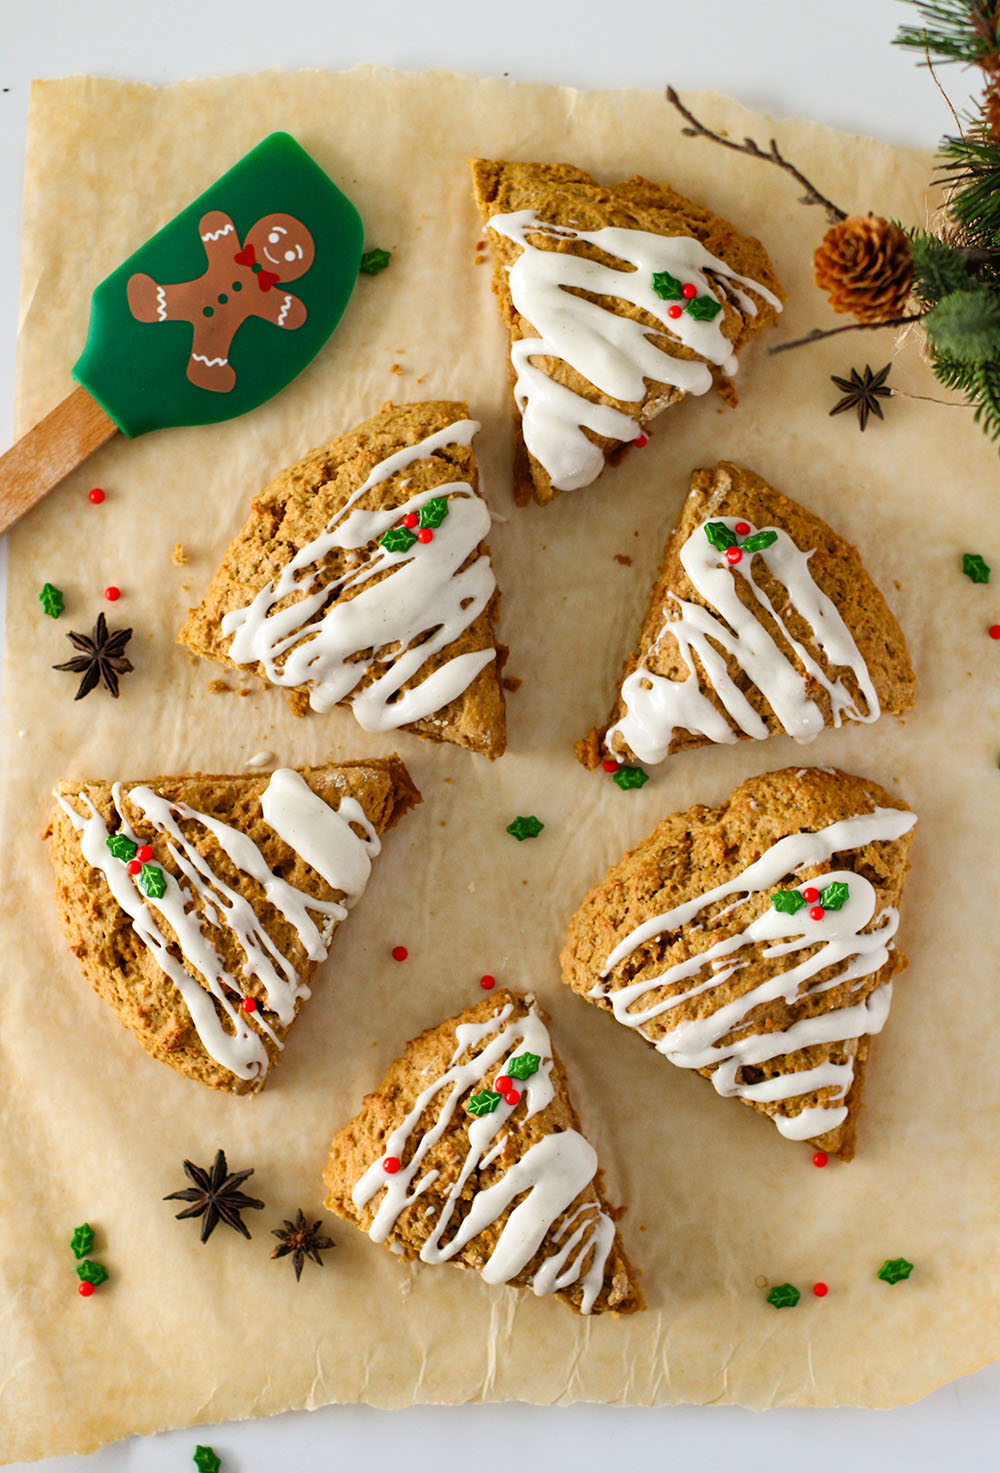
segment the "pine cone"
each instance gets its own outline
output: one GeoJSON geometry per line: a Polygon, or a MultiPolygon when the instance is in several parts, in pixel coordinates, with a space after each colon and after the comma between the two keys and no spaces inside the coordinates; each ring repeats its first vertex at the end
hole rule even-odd
{"type": "Polygon", "coordinates": [[[901,315],[912,287],[913,265],[906,235],[898,225],[868,213],[848,217],[828,230],[814,253],[813,263],[816,283],[827,294],[834,311],[850,313],[861,322],[881,322],[901,315]]]}

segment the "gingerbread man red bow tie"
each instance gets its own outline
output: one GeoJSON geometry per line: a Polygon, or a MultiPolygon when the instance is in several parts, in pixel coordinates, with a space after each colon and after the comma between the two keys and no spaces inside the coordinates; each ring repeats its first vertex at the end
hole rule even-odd
{"type": "MultiPolygon", "coordinates": [[[[262,291],[267,292],[280,281],[280,276],[261,267],[256,276],[257,284],[262,291]]],[[[239,264],[253,267],[256,263],[255,250],[253,244],[247,244],[244,248],[235,254],[234,260],[239,264]]]]}

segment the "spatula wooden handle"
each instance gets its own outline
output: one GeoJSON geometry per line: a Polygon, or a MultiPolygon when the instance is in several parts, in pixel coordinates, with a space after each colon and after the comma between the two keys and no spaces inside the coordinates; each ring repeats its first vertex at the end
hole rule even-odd
{"type": "Polygon", "coordinates": [[[117,425],[82,386],[77,386],[66,398],[0,458],[0,534],[6,530],[117,432],[117,425]]]}

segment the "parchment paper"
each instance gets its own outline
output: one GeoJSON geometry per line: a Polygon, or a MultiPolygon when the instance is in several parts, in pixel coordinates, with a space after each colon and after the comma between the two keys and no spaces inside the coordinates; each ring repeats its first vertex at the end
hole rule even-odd
{"type": "MultiPolygon", "coordinates": [[[[830,373],[887,360],[888,335],[844,337],[787,356],[745,355],[737,411],[690,399],[658,422],[648,447],[590,489],[543,509],[511,506],[505,341],[483,266],[464,159],[471,154],[572,161],[613,182],[637,171],[667,181],[761,235],[791,296],[779,335],[830,319],[811,281],[810,254],[826,223],[780,171],[681,136],[676,118],[658,94],[592,93],[360,68],[342,75],[278,72],[160,89],[80,78],[37,85],[32,98],[25,221],[18,418],[22,430],[67,392],[92,288],[115,264],[272,128],[290,129],[360,206],[369,244],[391,248],[393,264],[357,293],[329,347],[286,393],[247,419],[118,440],[50,496],[11,535],[4,743],[0,1381],[3,1453],[8,1459],[90,1449],[136,1431],[357,1399],[390,1408],[413,1402],[518,1399],[892,1406],[1000,1355],[997,1157],[1000,1034],[992,932],[999,879],[994,817],[1000,792],[999,650],[984,627],[1000,617],[997,458],[969,412],[901,398],[862,436],[850,415],[829,419],[830,373]],[[900,939],[912,963],[873,1050],[856,1162],[818,1172],[806,1150],[676,1068],[562,987],[556,952],[583,891],[665,812],[719,799],[748,774],[788,764],[836,764],[888,784],[920,812],[900,939]],[[64,947],[52,906],[52,878],[39,840],[53,782],[60,777],[233,769],[268,749],[284,764],[382,752],[397,748],[426,802],[389,836],[363,902],[339,934],[279,1069],[260,1099],[227,1098],[153,1063],[84,984],[64,947]],[[171,642],[245,514],[249,495],[282,466],[393,398],[467,397],[484,427],[478,443],[485,490],[500,520],[491,539],[502,592],[501,633],[522,684],[510,700],[510,751],[497,765],[406,737],[366,738],[346,711],[296,721],[277,691],[207,693],[219,670],[195,661],[171,642]],[[629,1321],[577,1319],[553,1302],[486,1285],[449,1268],[410,1268],[324,1214],[338,1242],[323,1272],[308,1263],[298,1286],[287,1261],[269,1263],[270,1229],[299,1206],[320,1216],[320,1169],[332,1133],[413,1033],[480,998],[479,974],[537,992],[551,1013],[585,1125],[604,1165],[650,1309],[629,1321]],[[571,742],[606,711],[690,469],[731,457],[752,467],[858,543],[908,636],[921,684],[917,711],[907,721],[826,733],[810,749],[784,738],[672,757],[641,792],[582,771],[571,742]],[[165,1194],[183,1185],[181,1158],[206,1163],[224,1145],[232,1167],[255,1166],[251,1243],[221,1228],[201,1247],[195,1223],[176,1222],[165,1194]],[[73,677],[49,669],[70,654],[65,629],[89,629],[115,582],[124,593],[110,620],[132,625],[135,669],[116,704],[104,692],[75,705],[73,677]],[[86,1218],[98,1229],[97,1255],[113,1277],[90,1301],[78,1296],[67,1239],[86,1218]],[[960,553],[979,550],[998,569],[992,585],[974,587],[960,572],[960,553]],[[910,1282],[887,1287],[874,1273],[885,1257],[905,1255],[918,1265],[910,1282]],[[546,824],[540,839],[518,845],[503,828],[518,813],[535,812],[546,824]],[[763,1283],[790,1280],[804,1291],[796,1310],[774,1312],[763,1283]],[[66,593],[67,611],[57,624],[42,616],[36,594],[47,579],[66,593]],[[88,488],[103,485],[107,501],[90,505],[88,488]],[[410,949],[403,965],[389,960],[397,943],[410,949]]],[[[929,157],[802,123],[773,124],[783,149],[845,208],[923,221],[929,157]]],[[[718,126],[767,138],[772,122],[701,95],[692,104],[718,126]]],[[[911,341],[895,362],[892,382],[916,395],[938,392],[911,341]]]]}

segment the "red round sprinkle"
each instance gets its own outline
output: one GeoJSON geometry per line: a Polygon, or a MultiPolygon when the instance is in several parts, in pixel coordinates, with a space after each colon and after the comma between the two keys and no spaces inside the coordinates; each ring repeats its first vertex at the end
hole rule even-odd
{"type": "Polygon", "coordinates": [[[495,985],[496,981],[495,977],[489,974],[484,974],[480,980],[480,985],[483,990],[491,990],[495,985]]]}
{"type": "Polygon", "coordinates": [[[824,907],[817,905],[811,908],[809,912],[810,918],[814,921],[818,922],[824,918],[825,912],[824,907]]]}
{"type": "Polygon", "coordinates": [[[417,533],[417,540],[423,544],[427,544],[433,540],[434,533],[432,529],[428,527],[420,529],[417,533]]]}
{"type": "Polygon", "coordinates": [[[638,448],[643,448],[648,443],[647,438],[644,434],[639,434],[632,443],[638,448]]]}
{"type": "Polygon", "coordinates": [[[520,1098],[520,1093],[515,1089],[512,1088],[504,1092],[504,1099],[507,1104],[513,1106],[519,1102],[520,1098]]]}
{"type": "Polygon", "coordinates": [[[740,536],[746,536],[751,530],[750,524],[745,521],[738,521],[735,525],[735,532],[740,536]]]}
{"type": "Polygon", "coordinates": [[[737,547],[730,547],[725,550],[724,556],[727,562],[731,565],[737,565],[742,559],[743,554],[741,549],[737,547]]]}
{"type": "Polygon", "coordinates": [[[513,1088],[513,1081],[508,1075],[501,1075],[496,1078],[494,1082],[494,1086],[497,1091],[504,1095],[513,1088]]]}
{"type": "Polygon", "coordinates": [[[141,845],[136,852],[135,858],[142,863],[149,862],[153,857],[153,851],[151,847],[147,845],[141,845]]]}
{"type": "Polygon", "coordinates": [[[94,487],[89,493],[89,499],[92,504],[101,504],[105,499],[105,493],[103,489],[99,487],[94,487]]]}
{"type": "Polygon", "coordinates": [[[91,1283],[87,1281],[79,1282],[78,1289],[78,1293],[83,1297],[90,1297],[94,1292],[95,1286],[91,1283]]]}
{"type": "Polygon", "coordinates": [[[828,1164],[829,1158],[826,1152],[818,1151],[813,1156],[812,1161],[813,1165],[818,1168],[824,1167],[828,1164]]]}
{"type": "Polygon", "coordinates": [[[801,891],[804,900],[808,903],[812,904],[819,900],[819,892],[816,887],[810,886],[805,888],[801,891]]]}
{"type": "Polygon", "coordinates": [[[398,1158],[391,1156],[387,1156],[382,1163],[384,1171],[388,1174],[395,1174],[400,1169],[400,1162],[398,1158]]]}
{"type": "Polygon", "coordinates": [[[682,293],[685,299],[692,300],[697,294],[697,287],[692,283],[686,283],[682,288],[682,293]]]}
{"type": "Polygon", "coordinates": [[[1000,640],[1000,624],[995,624],[990,626],[988,631],[991,638],[995,640],[1000,640]]]}
{"type": "Polygon", "coordinates": [[[609,773],[614,772],[618,769],[618,762],[614,759],[603,759],[602,766],[604,771],[609,773]]]}
{"type": "Polygon", "coordinates": [[[419,519],[418,514],[410,512],[403,517],[403,526],[409,529],[415,528],[418,524],[419,519]]]}
{"type": "Polygon", "coordinates": [[[392,950],[391,954],[393,959],[398,962],[406,961],[408,955],[408,951],[406,947],[397,944],[392,950]]]}
{"type": "Polygon", "coordinates": [[[813,1292],[816,1297],[825,1297],[828,1292],[828,1286],[821,1281],[814,1284],[813,1288],[813,1292]]]}
{"type": "Polygon", "coordinates": [[[106,588],[104,592],[104,596],[107,601],[113,602],[119,599],[121,595],[121,591],[118,587],[111,585],[106,588]]]}
{"type": "Polygon", "coordinates": [[[132,860],[128,861],[126,865],[127,871],[130,875],[136,875],[140,873],[142,865],[138,858],[133,858],[132,860]]]}
{"type": "Polygon", "coordinates": [[[676,319],[681,317],[683,309],[678,304],[673,304],[667,308],[669,318],[676,319]]]}
{"type": "Polygon", "coordinates": [[[256,1011],[257,1005],[256,1001],[253,997],[247,996],[242,999],[240,1005],[241,1009],[246,1013],[252,1013],[256,1011]]]}

